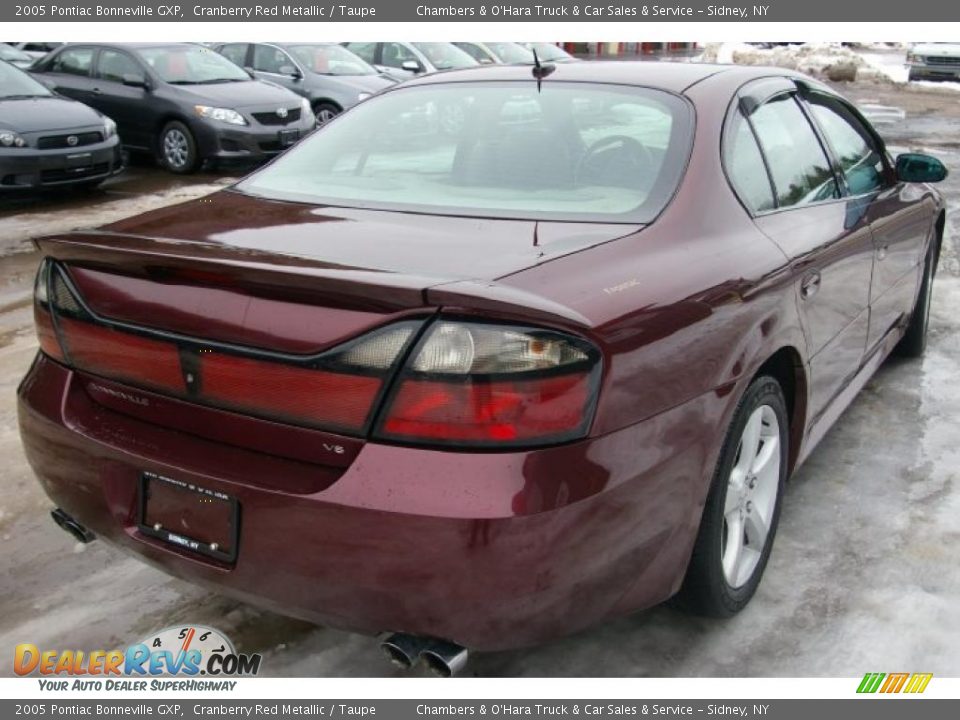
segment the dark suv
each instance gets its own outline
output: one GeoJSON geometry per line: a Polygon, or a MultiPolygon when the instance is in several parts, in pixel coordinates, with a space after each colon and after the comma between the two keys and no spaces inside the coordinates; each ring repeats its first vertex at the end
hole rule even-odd
{"type": "Polygon", "coordinates": [[[129,149],[153,153],[167,170],[181,174],[195,171],[203,160],[260,160],[279,153],[310,132],[316,126],[311,108],[305,100],[284,88],[255,79],[211,49],[187,43],[73,44],[60,48],[37,63],[32,70],[62,94],[90,105],[116,121],[122,144],[129,149]]]}

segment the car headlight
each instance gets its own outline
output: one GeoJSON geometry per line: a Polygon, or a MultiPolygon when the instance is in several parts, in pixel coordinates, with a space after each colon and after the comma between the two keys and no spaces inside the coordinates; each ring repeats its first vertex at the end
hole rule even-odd
{"type": "Polygon", "coordinates": [[[109,117],[104,117],[104,139],[108,139],[112,137],[116,134],[117,127],[115,122],[109,117]]]}
{"type": "Polygon", "coordinates": [[[26,147],[27,143],[25,139],[17,133],[12,131],[2,130],[4,131],[0,131],[0,147],[15,147],[19,148],[26,147]]]}
{"type": "Polygon", "coordinates": [[[360,92],[358,96],[358,102],[364,101],[370,97],[371,97],[371,93],[364,92],[360,92]]]}
{"type": "Polygon", "coordinates": [[[908,64],[917,63],[921,63],[921,57],[913,53],[908,53],[906,57],[906,61],[908,64]]]}
{"type": "Polygon", "coordinates": [[[195,105],[195,111],[199,117],[235,125],[247,125],[247,122],[241,114],[235,110],[227,108],[221,108],[199,105],[195,105]]]}
{"type": "Polygon", "coordinates": [[[313,114],[312,109],[310,102],[307,98],[301,98],[301,117],[305,117],[313,114]]]}

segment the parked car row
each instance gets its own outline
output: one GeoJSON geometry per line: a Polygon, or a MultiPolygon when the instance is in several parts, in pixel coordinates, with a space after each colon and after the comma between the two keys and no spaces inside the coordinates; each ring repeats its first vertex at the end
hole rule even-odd
{"type": "Polygon", "coordinates": [[[553,61],[574,60],[562,50],[549,44],[496,42],[249,43],[154,43],[0,43],[0,59],[5,60],[0,95],[30,101],[31,111],[43,102],[72,99],[71,112],[35,113],[19,107],[4,115],[0,147],[0,189],[31,188],[80,183],[92,186],[122,169],[120,149],[153,155],[166,170],[184,174],[196,171],[204,162],[263,161],[284,151],[318,126],[396,82],[433,72],[491,64],[533,63],[536,58],[553,61]],[[104,164],[100,147],[77,152],[75,144],[54,148],[45,146],[50,136],[77,137],[81,145],[113,142],[116,158],[104,164]],[[85,126],[102,122],[108,117],[116,130],[94,136],[85,126]],[[15,68],[28,69],[32,79],[15,68]]]}

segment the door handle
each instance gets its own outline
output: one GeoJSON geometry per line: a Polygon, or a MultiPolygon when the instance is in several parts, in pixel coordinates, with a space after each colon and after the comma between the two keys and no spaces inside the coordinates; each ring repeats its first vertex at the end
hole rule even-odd
{"type": "Polygon", "coordinates": [[[800,289],[802,298],[807,299],[811,298],[819,290],[821,282],[821,275],[819,271],[813,270],[802,277],[800,289]]]}
{"type": "Polygon", "coordinates": [[[99,87],[95,87],[94,89],[93,87],[92,93],[95,95],[101,95],[102,93],[101,89],[99,87]]]}

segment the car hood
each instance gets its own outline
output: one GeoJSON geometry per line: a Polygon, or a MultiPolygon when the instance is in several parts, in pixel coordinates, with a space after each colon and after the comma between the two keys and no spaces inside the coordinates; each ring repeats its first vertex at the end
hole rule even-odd
{"type": "Polygon", "coordinates": [[[960,57],[960,44],[954,43],[931,43],[927,44],[919,44],[912,47],[910,52],[914,54],[926,56],[941,56],[960,57]]]}
{"type": "Polygon", "coordinates": [[[0,100],[0,127],[15,130],[19,132],[42,132],[67,129],[98,124],[103,122],[101,115],[91,108],[79,102],[56,96],[15,100],[0,100]]]}
{"type": "Polygon", "coordinates": [[[396,84],[395,80],[380,74],[370,75],[339,76],[318,74],[311,74],[311,79],[318,88],[332,88],[344,92],[367,92],[372,94],[396,84]]]}
{"type": "Polygon", "coordinates": [[[227,190],[201,199],[155,211],[101,228],[111,233],[155,239],[191,252],[184,244],[201,244],[209,258],[271,258],[284,264],[303,263],[315,268],[370,271],[420,277],[442,282],[465,280],[491,281],[637,231],[641,225],[469,218],[319,206],[262,199],[227,190]]]}
{"type": "Polygon", "coordinates": [[[288,106],[300,104],[300,97],[285,88],[268,82],[251,80],[217,84],[171,86],[191,100],[202,104],[239,109],[274,104],[288,106]]]}

